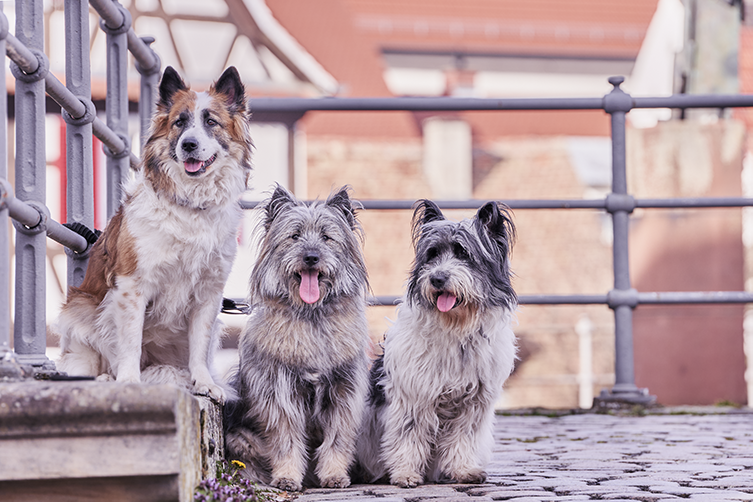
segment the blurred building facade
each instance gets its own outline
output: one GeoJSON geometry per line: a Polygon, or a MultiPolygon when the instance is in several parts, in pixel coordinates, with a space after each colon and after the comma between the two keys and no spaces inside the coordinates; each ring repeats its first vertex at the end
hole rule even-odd
{"type": "MultiPolygon", "coordinates": [[[[123,3],[131,12],[137,34],[153,36],[163,64],[175,66],[195,88],[206,87],[227,65],[237,65],[252,99],[261,96],[412,96],[539,97],[601,96],[610,91],[609,75],[626,75],[625,90],[635,95],[667,95],[677,92],[753,92],[753,45],[746,2],[718,0],[604,0],[515,2],[511,0],[323,0],[316,2],[284,0],[133,0],[123,3]]],[[[302,117],[254,116],[255,170],[250,198],[258,201],[275,181],[284,184],[302,198],[323,198],[334,188],[348,183],[357,199],[450,199],[595,198],[609,192],[611,171],[609,116],[599,111],[429,113],[387,112],[311,112],[302,117]]],[[[648,388],[664,404],[712,404],[721,400],[747,403],[744,308],[740,306],[636,308],[634,325],[637,385],[648,388]]],[[[715,110],[707,112],[631,111],[628,155],[629,191],[637,197],[739,195],[752,111],[715,110]]],[[[500,406],[588,407],[594,394],[614,382],[613,313],[605,306],[522,306],[518,315],[521,359],[500,406]]],[[[642,291],[751,289],[753,237],[741,238],[746,221],[741,210],[683,211],[635,212],[630,245],[633,286],[642,291]]],[[[601,294],[612,288],[611,223],[607,214],[587,211],[515,211],[519,239],[513,252],[514,285],[519,294],[601,294]]],[[[412,258],[409,212],[369,211],[360,215],[366,233],[365,253],[374,295],[401,295],[412,258]]],[[[225,294],[242,298],[254,256],[254,215],[250,212],[241,234],[243,244],[225,294]]],[[[49,2],[51,70],[64,75],[62,45],[54,42],[56,23],[62,23],[62,2],[49,2]]],[[[104,53],[93,29],[92,54],[94,102],[104,97],[104,53]]],[[[369,314],[373,340],[378,340],[396,314],[393,307],[373,307],[369,314]]],[[[54,133],[49,135],[50,177],[60,176],[59,158],[65,158],[54,133]]],[[[51,259],[59,302],[65,289],[62,259],[51,259]]],[[[49,202],[63,204],[58,185],[51,183],[49,202]]],[[[461,219],[473,213],[459,210],[447,216],[461,219]]],[[[227,319],[236,333],[242,318],[227,319]]],[[[50,129],[59,131],[62,123],[51,117],[50,129]]]]}

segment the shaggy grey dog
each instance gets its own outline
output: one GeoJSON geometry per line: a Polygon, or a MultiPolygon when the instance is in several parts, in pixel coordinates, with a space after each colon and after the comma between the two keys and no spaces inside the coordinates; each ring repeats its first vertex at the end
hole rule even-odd
{"type": "Polygon", "coordinates": [[[515,230],[507,209],[499,203],[490,202],[481,207],[474,218],[457,222],[448,221],[433,202],[424,199],[417,204],[413,221],[413,238],[416,254],[405,297],[399,308],[397,320],[385,335],[384,352],[371,369],[372,387],[362,433],[358,445],[359,475],[372,482],[388,476],[391,483],[404,487],[414,487],[424,481],[475,483],[485,481],[485,467],[492,453],[494,405],[513,366],[516,351],[515,338],[511,329],[517,298],[510,281],[509,255],[515,230]]]}
{"type": "Polygon", "coordinates": [[[251,275],[249,300],[254,309],[240,340],[240,366],[233,384],[241,399],[228,404],[225,411],[227,458],[246,462],[245,475],[253,480],[287,490],[298,491],[304,486],[345,487],[350,484],[348,471],[354,459],[355,445],[368,390],[367,324],[365,316],[365,295],[368,289],[367,275],[361,250],[361,233],[354,206],[345,187],[325,200],[306,205],[278,186],[266,204],[260,255],[251,275]]]}

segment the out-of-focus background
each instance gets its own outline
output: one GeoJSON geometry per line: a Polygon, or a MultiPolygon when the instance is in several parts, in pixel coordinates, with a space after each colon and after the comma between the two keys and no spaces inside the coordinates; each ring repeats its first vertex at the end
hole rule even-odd
{"type": "MultiPolygon", "coordinates": [[[[634,96],[664,96],[676,93],[732,93],[753,91],[753,2],[742,0],[464,0],[124,0],[138,36],[151,35],[163,66],[173,65],[195,89],[204,89],[228,66],[237,65],[251,97],[334,96],[600,97],[611,90],[607,77],[625,75],[624,89],[634,96]]],[[[340,185],[351,185],[355,199],[534,199],[603,197],[611,183],[610,117],[601,111],[436,113],[384,112],[310,112],[303,116],[259,114],[253,117],[254,174],[247,200],[260,200],[276,181],[303,198],[323,198],[340,185]]],[[[650,389],[661,404],[747,403],[753,388],[753,371],[747,370],[744,345],[753,346],[753,325],[746,321],[746,306],[639,306],[634,313],[636,384],[650,389]]],[[[680,197],[753,194],[753,179],[748,132],[753,120],[748,110],[665,110],[631,110],[627,134],[629,191],[637,197],[680,197]]],[[[641,291],[753,290],[753,227],[747,210],[635,210],[630,234],[632,286],[641,291]]],[[[595,393],[614,384],[614,314],[605,306],[522,306],[517,316],[521,358],[499,406],[590,407],[595,393]]],[[[611,221],[606,213],[583,211],[515,211],[519,238],[513,253],[514,285],[519,294],[602,294],[612,288],[611,221]]],[[[409,211],[363,211],[360,216],[365,232],[365,255],[374,295],[401,295],[412,258],[409,211]]],[[[58,107],[48,98],[47,143],[47,203],[55,220],[65,221],[65,131],[58,107]]],[[[225,295],[242,299],[254,258],[255,212],[250,210],[239,234],[240,249],[225,295]]],[[[56,318],[66,290],[65,254],[59,245],[48,239],[47,323],[56,318]]],[[[54,73],[64,82],[63,1],[46,2],[46,50],[54,73]]],[[[105,90],[105,43],[95,12],[91,14],[92,99],[103,114],[105,90]]],[[[95,139],[96,227],[105,228],[104,158],[95,139]]],[[[230,330],[219,362],[224,372],[231,365],[244,316],[223,316],[230,330]]],[[[394,306],[369,308],[371,337],[377,342],[395,314],[394,306]]],[[[138,74],[131,63],[134,83],[130,89],[134,145],[138,145],[138,74]]],[[[15,2],[2,2],[13,32],[15,2]]],[[[448,211],[450,218],[471,217],[472,211],[448,211]]],[[[48,356],[55,358],[57,341],[49,337],[48,356]]]]}

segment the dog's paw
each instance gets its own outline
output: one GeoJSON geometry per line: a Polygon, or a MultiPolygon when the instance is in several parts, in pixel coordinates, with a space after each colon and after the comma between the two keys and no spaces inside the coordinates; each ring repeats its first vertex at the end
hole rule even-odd
{"type": "Polygon", "coordinates": [[[454,482],[462,484],[479,484],[485,481],[487,476],[485,471],[479,469],[475,469],[466,472],[462,472],[454,474],[449,476],[454,482]]]}
{"type": "Polygon", "coordinates": [[[220,386],[213,383],[208,383],[194,382],[193,387],[193,394],[207,396],[216,401],[220,403],[225,403],[227,397],[224,389],[220,386]]]}
{"type": "Polygon", "coordinates": [[[279,478],[273,479],[270,485],[277,488],[281,490],[288,491],[299,492],[302,488],[302,484],[296,481],[289,478],[281,477],[283,478],[279,478]]]}
{"type": "Polygon", "coordinates": [[[413,488],[419,485],[423,481],[421,476],[416,473],[411,474],[403,475],[392,475],[390,481],[393,484],[399,486],[403,488],[413,488]]]}
{"type": "Polygon", "coordinates": [[[344,475],[342,476],[333,476],[322,480],[320,484],[322,488],[345,488],[351,485],[351,481],[348,475],[344,475]]]}

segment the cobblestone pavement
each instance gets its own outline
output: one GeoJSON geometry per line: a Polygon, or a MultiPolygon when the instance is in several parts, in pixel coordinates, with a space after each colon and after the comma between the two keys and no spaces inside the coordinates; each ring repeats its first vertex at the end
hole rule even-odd
{"type": "Polygon", "coordinates": [[[424,485],[411,489],[403,489],[387,485],[358,485],[345,489],[309,489],[295,498],[295,502],[312,502],[353,500],[360,502],[431,502],[508,500],[517,502],[598,500],[647,502],[687,499],[707,501],[753,501],[753,411],[749,409],[710,414],[705,410],[671,411],[643,416],[622,416],[598,414],[581,414],[552,417],[532,415],[498,416],[495,434],[495,448],[486,483],[481,485],[424,485]]]}

